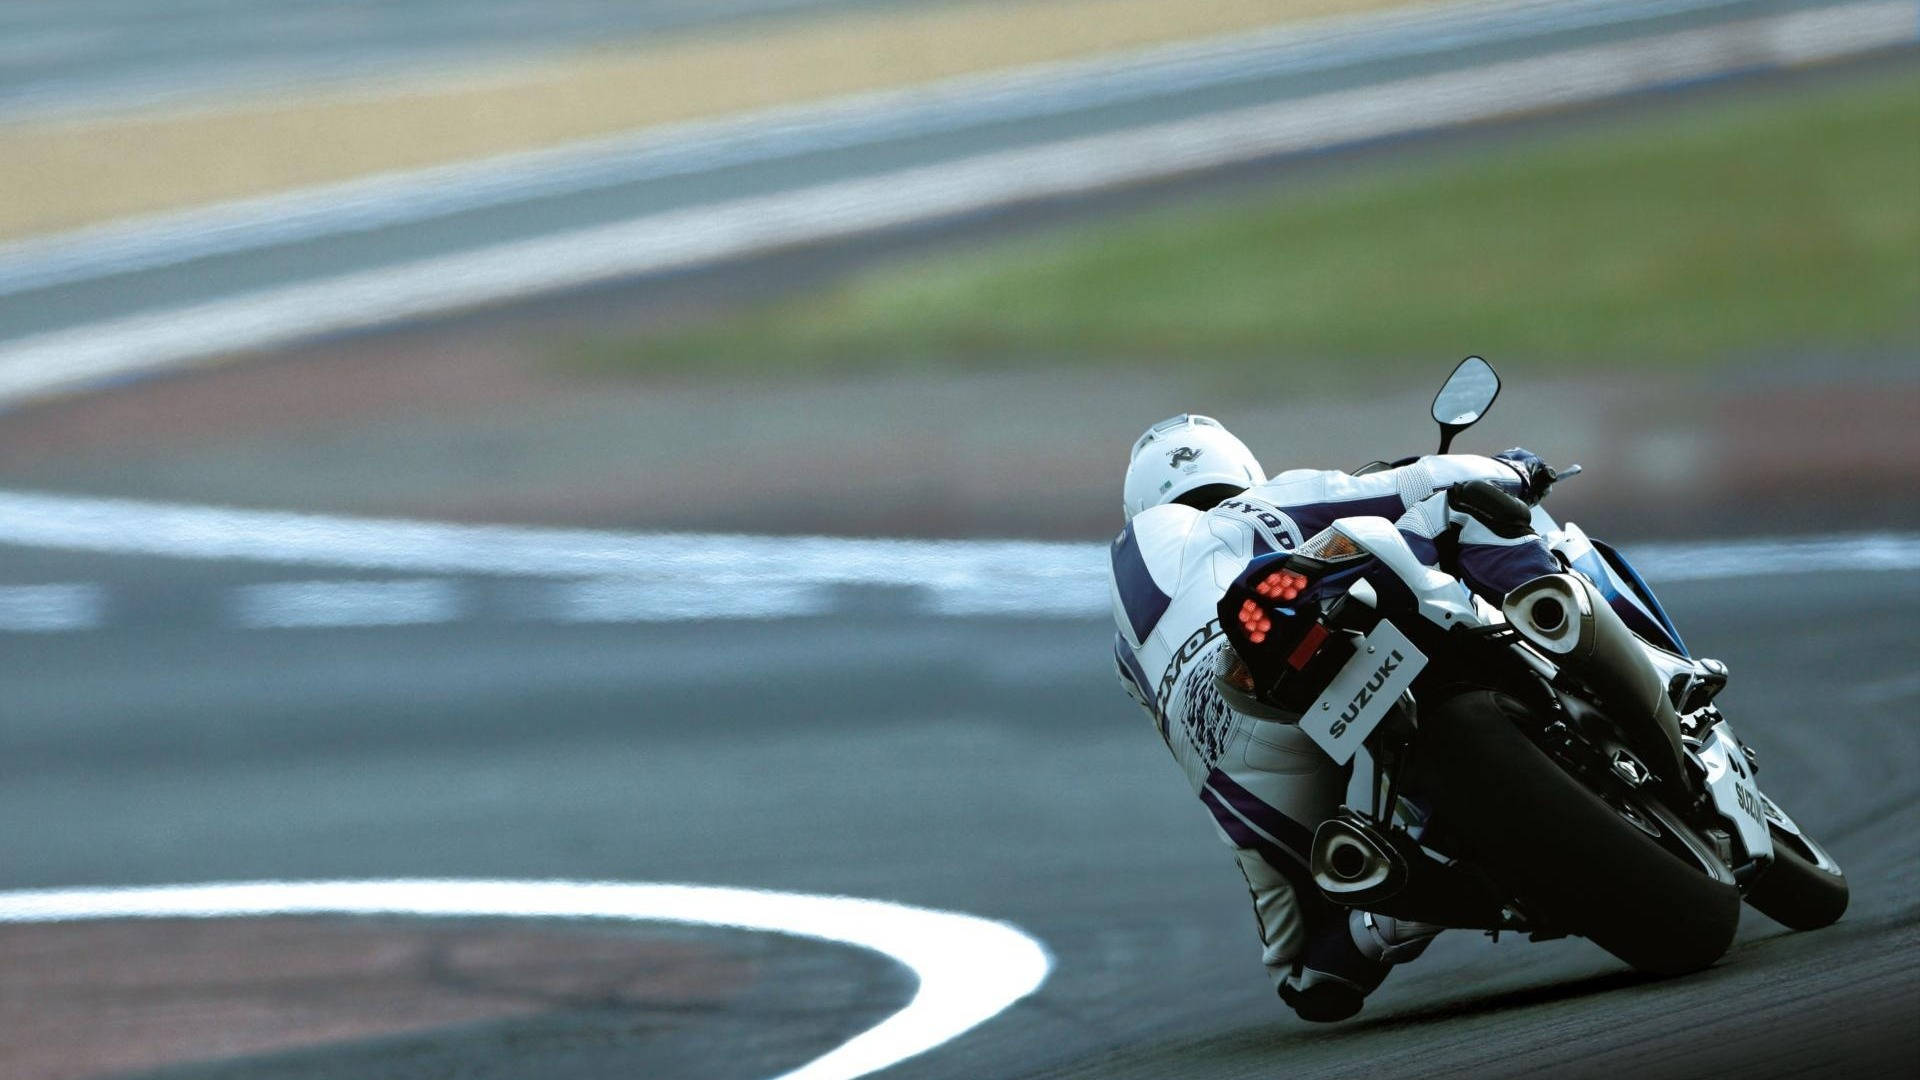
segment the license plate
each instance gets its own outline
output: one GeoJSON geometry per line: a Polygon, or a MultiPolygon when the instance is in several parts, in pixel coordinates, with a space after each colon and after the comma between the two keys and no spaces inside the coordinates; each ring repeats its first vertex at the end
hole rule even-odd
{"type": "Polygon", "coordinates": [[[1427,663],[1427,659],[1391,622],[1383,621],[1357,645],[1357,650],[1298,724],[1337,764],[1345,765],[1427,663]]]}

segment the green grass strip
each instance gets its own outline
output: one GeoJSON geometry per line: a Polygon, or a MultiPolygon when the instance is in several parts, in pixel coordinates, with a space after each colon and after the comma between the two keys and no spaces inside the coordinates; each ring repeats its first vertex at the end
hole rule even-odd
{"type": "Polygon", "coordinates": [[[1175,360],[1226,375],[1278,362],[1300,371],[1347,370],[1361,360],[1383,375],[1478,351],[1506,367],[1695,365],[1812,350],[1885,346],[1920,341],[1920,72],[1908,67],[1644,106],[1621,116],[1489,146],[1389,153],[1365,167],[1279,180],[1254,193],[992,242],[872,268],[825,289],[747,308],[663,335],[584,343],[574,357],[598,368],[766,375],[853,370],[1145,365],[1175,360]]]}

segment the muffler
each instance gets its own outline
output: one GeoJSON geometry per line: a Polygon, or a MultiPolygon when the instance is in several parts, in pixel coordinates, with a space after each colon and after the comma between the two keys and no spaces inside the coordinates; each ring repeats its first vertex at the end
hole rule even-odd
{"type": "Polygon", "coordinates": [[[1368,825],[1346,818],[1333,818],[1322,823],[1315,832],[1310,861],[1310,872],[1316,885],[1338,903],[1363,907],[1394,895],[1404,887],[1408,876],[1407,862],[1387,839],[1368,825]]]}
{"type": "Polygon", "coordinates": [[[1334,903],[1379,914],[1455,927],[1490,929],[1507,925],[1503,899],[1485,878],[1458,865],[1438,861],[1403,833],[1387,834],[1343,808],[1338,816],[1322,823],[1315,832],[1309,870],[1316,886],[1334,903]]]}
{"type": "Polygon", "coordinates": [[[1679,718],[1667,693],[1667,684],[1640,642],[1590,581],[1576,574],[1563,573],[1540,576],[1513,589],[1501,605],[1509,623],[1532,643],[1550,655],[1565,670],[1590,687],[1607,713],[1624,726],[1627,736],[1673,790],[1685,791],[1679,786],[1684,770],[1679,718]],[[1642,717],[1651,719],[1662,738],[1647,737],[1638,723],[1642,717]]]}
{"type": "Polygon", "coordinates": [[[1588,592],[1569,579],[1570,575],[1556,574],[1536,578],[1513,590],[1504,601],[1503,608],[1508,621],[1535,645],[1552,654],[1568,658],[1591,651],[1593,639],[1593,605],[1588,592]]]}

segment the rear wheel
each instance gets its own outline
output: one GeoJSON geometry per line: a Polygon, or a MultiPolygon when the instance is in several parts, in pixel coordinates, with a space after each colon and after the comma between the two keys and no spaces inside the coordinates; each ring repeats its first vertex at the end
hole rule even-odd
{"type": "Polygon", "coordinates": [[[1835,923],[1849,906],[1850,893],[1846,878],[1836,862],[1814,841],[1770,825],[1775,859],[1748,891],[1746,900],[1755,909],[1793,930],[1817,929],[1835,923]]]}
{"type": "Polygon", "coordinates": [[[1473,691],[1448,700],[1425,717],[1414,778],[1435,804],[1435,820],[1472,849],[1474,860],[1557,929],[1585,936],[1640,971],[1673,976],[1710,967],[1730,946],[1738,926],[1740,895],[1724,865],[1662,805],[1638,791],[1614,794],[1609,802],[1584,786],[1532,742],[1516,725],[1533,722],[1525,706],[1512,698],[1489,691],[1473,691]]]}

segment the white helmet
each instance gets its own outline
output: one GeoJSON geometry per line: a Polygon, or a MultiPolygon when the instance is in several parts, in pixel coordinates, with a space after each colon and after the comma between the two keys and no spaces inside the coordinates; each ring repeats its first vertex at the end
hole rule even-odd
{"type": "Polygon", "coordinates": [[[1134,444],[1123,487],[1123,509],[1127,520],[1145,509],[1178,499],[1201,488],[1216,485],[1228,485],[1239,491],[1266,481],[1259,462],[1245,444],[1210,417],[1182,413],[1153,425],[1134,444]]]}

